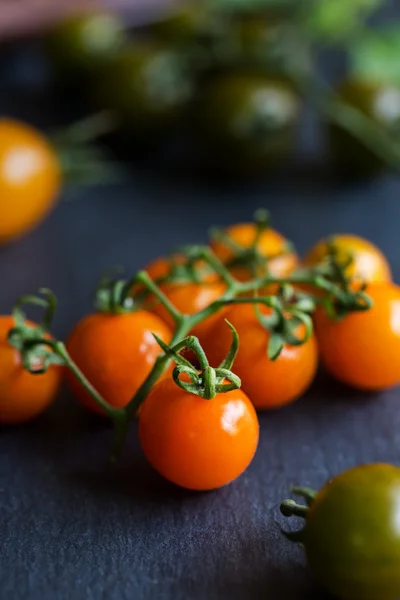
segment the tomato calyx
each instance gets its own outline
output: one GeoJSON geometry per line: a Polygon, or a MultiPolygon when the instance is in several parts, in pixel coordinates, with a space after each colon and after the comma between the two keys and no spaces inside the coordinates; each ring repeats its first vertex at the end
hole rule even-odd
{"type": "MultiPolygon", "coordinates": [[[[206,284],[215,275],[215,271],[199,257],[198,246],[185,246],[166,257],[166,274],[162,276],[152,279],[153,283],[165,289],[165,286],[177,287],[192,284],[206,284]]],[[[142,306],[149,308],[149,298],[153,295],[147,286],[134,286],[132,289],[132,296],[137,307],[142,306]]]]}
{"type": "MultiPolygon", "coordinates": [[[[280,506],[280,511],[283,516],[288,517],[296,516],[306,520],[309,509],[316,497],[316,492],[310,488],[306,487],[292,487],[291,489],[292,493],[304,499],[307,505],[302,505],[295,502],[294,500],[290,499],[283,501],[280,506]]],[[[302,544],[304,537],[304,529],[296,531],[288,531],[281,528],[281,533],[290,541],[302,544]]]]}
{"type": "Polygon", "coordinates": [[[12,315],[14,319],[15,325],[8,333],[8,342],[12,346],[19,352],[22,364],[25,370],[32,374],[41,374],[47,371],[50,366],[56,364],[58,365],[63,364],[63,360],[54,350],[54,342],[49,335],[49,328],[52,322],[56,306],[56,299],[53,293],[49,289],[43,288],[38,291],[43,297],[30,295],[20,298],[15,304],[12,311],[12,315]],[[22,309],[22,305],[28,303],[41,307],[45,310],[40,324],[31,324],[27,322],[25,314],[22,309]]]}
{"type": "Polygon", "coordinates": [[[311,316],[309,315],[315,308],[315,304],[312,299],[300,293],[296,297],[296,293],[291,285],[282,285],[276,296],[269,298],[268,306],[272,310],[268,315],[261,312],[259,303],[254,305],[255,312],[260,325],[267,330],[270,334],[267,350],[269,360],[276,360],[281,353],[285,345],[300,346],[307,342],[313,331],[313,325],[311,316]],[[303,333],[298,333],[301,327],[303,328],[303,333]]]}
{"type": "Polygon", "coordinates": [[[234,269],[239,267],[246,268],[254,279],[261,273],[265,275],[269,273],[268,263],[272,260],[293,252],[293,245],[288,241],[285,242],[283,250],[272,255],[266,256],[259,249],[259,243],[262,235],[271,228],[271,220],[269,211],[262,209],[258,209],[254,215],[255,234],[251,246],[245,247],[239,244],[225,231],[219,228],[212,228],[210,231],[210,237],[212,242],[219,242],[232,252],[232,256],[225,266],[228,269],[234,269]]]}
{"type": "Polygon", "coordinates": [[[94,296],[94,306],[98,311],[113,314],[125,314],[133,311],[134,307],[134,301],[130,295],[131,281],[112,277],[112,273],[117,273],[123,270],[117,266],[109,273],[105,273],[101,278],[96,288],[94,296]]]}
{"type": "Polygon", "coordinates": [[[120,182],[124,177],[122,168],[108,156],[103,148],[94,142],[102,136],[115,130],[118,124],[115,116],[109,112],[103,111],[76,122],[64,129],[55,132],[50,138],[57,155],[64,181],[73,186],[94,185],[120,182]]]}
{"type": "Polygon", "coordinates": [[[234,390],[239,389],[241,385],[241,381],[239,377],[231,371],[232,366],[238,351],[239,339],[237,332],[233,325],[226,321],[232,333],[232,343],[226,357],[217,368],[211,367],[204,351],[197,337],[193,336],[189,336],[174,346],[171,347],[164,343],[161,339],[154,335],[155,339],[167,356],[168,356],[177,363],[172,374],[173,379],[177,386],[189,393],[195,394],[206,400],[211,400],[218,394],[234,390]],[[199,370],[179,353],[185,349],[195,352],[200,368],[199,370]]]}
{"type": "Polygon", "coordinates": [[[346,273],[354,260],[352,253],[341,250],[335,245],[334,237],[328,243],[328,248],[327,255],[316,268],[318,275],[317,280],[321,284],[321,277],[325,279],[325,287],[327,282],[333,284],[334,288],[327,290],[327,294],[323,299],[322,303],[329,316],[334,319],[341,319],[349,313],[362,311],[370,309],[373,303],[370,297],[366,294],[367,286],[365,282],[353,277],[348,277],[346,273]]]}

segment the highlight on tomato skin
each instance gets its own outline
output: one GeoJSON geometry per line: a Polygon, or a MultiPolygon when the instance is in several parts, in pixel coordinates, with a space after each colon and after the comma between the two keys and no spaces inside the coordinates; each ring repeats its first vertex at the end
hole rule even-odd
{"type": "Polygon", "coordinates": [[[339,261],[352,257],[352,261],[345,271],[346,276],[350,278],[355,278],[370,283],[392,282],[392,276],[391,269],[387,259],[379,248],[369,241],[357,235],[343,234],[334,234],[317,242],[307,253],[303,262],[305,266],[311,267],[320,264],[329,254],[333,248],[337,254],[337,257],[339,261]]]}
{"type": "Polygon", "coordinates": [[[214,398],[207,400],[180,389],[171,378],[165,378],[155,386],[143,404],[139,417],[139,436],[143,452],[150,463],[164,478],[181,487],[192,490],[204,491],[216,489],[229,483],[241,475],[252,461],[258,445],[259,431],[258,419],[253,406],[243,391],[239,389],[218,394],[214,398]]]}
{"type": "MultiPolygon", "coordinates": [[[[314,379],[318,364],[318,350],[314,333],[303,345],[297,346],[285,345],[280,356],[274,361],[268,358],[267,351],[270,334],[260,323],[257,317],[254,306],[250,304],[239,304],[231,307],[215,324],[202,344],[212,366],[219,364],[226,352],[230,342],[229,331],[226,326],[225,319],[229,321],[238,332],[240,341],[238,353],[235,362],[235,371],[242,381],[242,388],[257,409],[262,410],[274,409],[290,403],[299,398],[308,388],[314,379]]],[[[267,314],[269,310],[265,307],[260,307],[261,314],[267,314]]]]}
{"type": "MultiPolygon", "coordinates": [[[[158,316],[142,310],[136,312],[122,314],[94,313],[85,317],[77,324],[67,340],[67,349],[72,359],[94,387],[112,407],[121,408],[126,406],[151,370],[161,351],[152,334],[155,334],[168,344],[172,335],[167,325],[158,316]]],[[[77,380],[71,372],[67,371],[66,380],[75,396],[88,408],[99,414],[104,414],[103,410],[77,380]]]]}
{"type": "Polygon", "coordinates": [[[52,209],[60,192],[61,182],[61,168],[57,155],[48,140],[39,132],[32,127],[16,120],[5,118],[0,118],[0,245],[20,236],[34,228],[52,209]]]}
{"type": "MultiPolygon", "coordinates": [[[[0,318],[0,425],[12,425],[21,424],[32,420],[47,410],[55,400],[60,389],[63,371],[62,367],[57,365],[51,365],[45,373],[37,374],[31,374],[22,367],[20,353],[8,343],[7,338],[9,332],[15,325],[14,317],[3,314],[0,318]]],[[[34,325],[30,321],[27,325],[34,325]]]]}
{"type": "Polygon", "coordinates": [[[334,377],[343,383],[357,389],[368,391],[377,391],[392,387],[400,383],[400,287],[392,283],[374,283],[367,286],[366,291],[374,303],[369,310],[350,314],[339,320],[335,320],[328,316],[324,310],[317,310],[315,317],[316,334],[322,363],[327,371],[334,377]]]}
{"type": "MultiPolygon", "coordinates": [[[[297,255],[295,251],[288,248],[288,241],[285,237],[275,230],[268,227],[262,232],[256,245],[256,251],[263,257],[268,259],[268,269],[271,275],[284,277],[293,272],[297,267],[299,263],[297,255]]],[[[232,241],[244,250],[251,248],[257,234],[257,225],[254,223],[240,223],[227,228],[223,231],[232,241]]],[[[211,242],[211,247],[214,252],[221,261],[228,265],[235,256],[233,250],[226,244],[222,241],[216,240],[211,242]]],[[[252,274],[248,267],[238,265],[231,268],[233,275],[242,282],[252,278],[252,274]]]]}

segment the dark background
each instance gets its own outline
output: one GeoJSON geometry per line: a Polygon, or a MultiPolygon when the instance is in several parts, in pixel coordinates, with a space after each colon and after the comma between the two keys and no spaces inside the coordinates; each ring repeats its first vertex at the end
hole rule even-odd
{"type": "MultiPolygon", "coordinates": [[[[321,374],[307,396],[288,408],[260,416],[261,438],[256,458],[246,473],[230,486],[213,493],[190,493],[171,486],[148,467],[139,448],[134,425],[122,462],[115,468],[109,465],[107,452],[112,433],[107,424],[85,413],[66,392],[53,409],[30,425],[0,430],[0,598],[15,600],[87,600],[116,599],[149,600],[280,599],[325,598],[323,592],[315,587],[300,550],[285,540],[279,532],[279,505],[293,483],[320,487],[329,477],[353,465],[373,461],[399,462],[400,432],[400,390],[367,397],[348,390],[321,374]]],[[[309,163],[307,169],[294,168],[259,184],[225,185],[178,177],[155,169],[131,168],[123,185],[65,194],[48,220],[22,240],[0,249],[0,310],[7,313],[16,297],[45,285],[54,289],[60,301],[54,331],[60,337],[66,336],[78,318],[90,310],[91,293],[101,272],[116,264],[124,264],[130,273],[178,244],[204,240],[209,226],[250,219],[254,210],[263,205],[272,211],[274,225],[296,243],[301,253],[320,236],[335,232],[355,232],[378,244],[390,259],[396,280],[400,275],[400,179],[391,175],[354,185],[334,183],[312,159],[319,155],[318,136],[309,119],[302,142],[301,161],[309,163]]],[[[0,52],[0,113],[27,120],[47,131],[68,118],[70,110],[66,100],[55,99],[44,84],[47,76],[35,47],[25,45],[0,52]]]]}

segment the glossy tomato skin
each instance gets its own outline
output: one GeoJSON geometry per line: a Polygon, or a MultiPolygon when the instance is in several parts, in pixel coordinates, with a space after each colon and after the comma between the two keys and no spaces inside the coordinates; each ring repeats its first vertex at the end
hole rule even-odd
{"type": "Polygon", "coordinates": [[[304,544],[309,565],[322,585],[337,598],[344,600],[396,600],[400,595],[400,530],[398,526],[400,519],[400,470],[394,466],[382,464],[370,464],[351,469],[332,479],[317,495],[307,515],[304,537],[304,544]]]}
{"type": "Polygon", "coordinates": [[[373,301],[373,307],[367,311],[350,314],[338,321],[332,320],[322,309],[317,311],[315,320],[316,330],[322,363],[332,376],[344,383],[358,389],[375,391],[391,387],[400,383],[400,288],[392,283],[369,284],[366,291],[373,301]]]}
{"type": "Polygon", "coordinates": [[[256,176],[265,174],[289,155],[292,149],[298,120],[299,108],[299,101],[293,90],[283,82],[269,78],[262,74],[240,72],[227,74],[212,78],[204,86],[197,98],[193,122],[200,149],[207,165],[221,173],[236,177],[256,176]]]}
{"type": "MultiPolygon", "coordinates": [[[[261,235],[257,247],[257,249],[262,256],[269,257],[268,266],[270,273],[275,276],[283,277],[292,273],[298,265],[298,257],[294,251],[285,252],[288,240],[278,232],[272,229],[266,229],[261,235]]],[[[225,232],[236,244],[245,249],[250,248],[255,238],[257,231],[255,223],[240,223],[227,228],[225,232]]],[[[231,249],[221,242],[217,241],[213,241],[211,247],[215,254],[219,257],[222,262],[227,263],[233,259],[233,253],[231,249]]],[[[248,269],[241,267],[235,267],[232,271],[236,278],[242,281],[248,280],[252,278],[252,274],[248,269]]]]}
{"type": "MultiPolygon", "coordinates": [[[[132,313],[116,315],[105,313],[94,313],[82,319],[73,330],[67,342],[67,351],[89,381],[110,405],[117,408],[124,407],[131,399],[136,391],[149,373],[161,351],[152,334],[159,336],[164,342],[169,343],[171,336],[170,330],[157,316],[145,311],[139,311],[132,313]]],[[[72,373],[67,371],[67,382],[78,399],[86,406],[99,414],[103,413],[87,391],[81,386],[72,373]]]]}
{"type": "MultiPolygon", "coordinates": [[[[398,134],[398,122],[400,115],[400,86],[356,79],[348,79],[342,83],[338,91],[340,98],[351,106],[356,108],[385,130],[395,138],[398,134]]],[[[379,174],[385,166],[381,158],[363,144],[349,132],[336,125],[331,125],[328,130],[331,152],[336,165],[348,176],[359,177],[379,174]]]]}
{"type": "MultiPolygon", "coordinates": [[[[235,360],[235,373],[241,378],[243,390],[258,410],[274,409],[292,402],[301,396],[308,388],[314,379],[318,362],[318,352],[314,335],[302,346],[285,346],[280,356],[274,362],[267,357],[267,350],[270,334],[258,321],[253,304],[240,304],[231,307],[224,315],[211,329],[204,343],[203,347],[212,366],[217,366],[227,353],[231,340],[231,333],[224,319],[228,320],[237,330],[240,339],[238,354],[235,360]]],[[[261,307],[261,313],[267,313],[268,309],[261,307]]]]}
{"type": "Polygon", "coordinates": [[[353,257],[353,261],[346,271],[346,277],[354,277],[368,283],[390,282],[392,278],[390,266],[387,259],[378,247],[364,238],[355,235],[343,234],[336,234],[320,241],[314,246],[310,250],[306,256],[304,262],[305,266],[316,266],[329,254],[329,244],[332,242],[338,251],[338,260],[345,259],[350,253],[353,257]]]}
{"type": "Polygon", "coordinates": [[[171,378],[166,378],[155,386],[142,406],[139,419],[139,433],[142,449],[149,462],[165,478],[179,486],[193,490],[212,490],[228,484],[239,476],[248,467],[256,451],[259,433],[258,419],[251,403],[241,389],[218,395],[209,401],[181,390],[171,378]]]}
{"type": "Polygon", "coordinates": [[[62,367],[53,365],[43,374],[31,374],[23,369],[19,352],[7,343],[7,335],[11,328],[15,326],[14,319],[10,316],[0,316],[0,424],[6,425],[11,424],[19,424],[32,420],[46,410],[54,401],[59,390],[62,377],[62,367]]]}
{"type": "Polygon", "coordinates": [[[33,128],[23,123],[10,119],[2,118],[0,124],[0,244],[22,235],[31,229],[43,219],[52,208],[59,193],[61,182],[61,172],[60,165],[54,150],[45,138],[33,128]]]}

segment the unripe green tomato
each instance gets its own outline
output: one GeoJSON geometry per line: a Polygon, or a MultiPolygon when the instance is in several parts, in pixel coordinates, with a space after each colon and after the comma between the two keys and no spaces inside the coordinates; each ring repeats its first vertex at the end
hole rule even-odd
{"type": "Polygon", "coordinates": [[[117,15],[109,12],[86,12],[73,15],[57,23],[45,36],[44,40],[47,53],[56,73],[61,76],[65,75],[78,77],[94,71],[101,67],[124,43],[126,38],[122,22],[117,15]]]}
{"type": "Polygon", "coordinates": [[[400,596],[400,469],[394,466],[385,464],[370,464],[351,469],[335,477],[319,491],[309,509],[306,519],[303,540],[308,562],[320,584],[336,597],[343,600],[397,600],[400,596]]]}
{"type": "MultiPolygon", "coordinates": [[[[356,108],[375,122],[396,139],[399,137],[400,109],[400,87],[393,85],[354,80],[346,80],[339,89],[339,95],[342,100],[351,106],[356,108]]],[[[385,166],[382,159],[346,130],[336,125],[331,124],[328,129],[328,140],[333,159],[339,168],[347,174],[355,176],[376,174],[383,170],[385,166]]]]}
{"type": "Polygon", "coordinates": [[[113,57],[100,75],[93,91],[93,100],[96,108],[110,110],[116,115],[124,132],[136,134],[160,134],[175,123],[190,99],[192,92],[192,83],[184,57],[169,47],[153,41],[138,40],[113,57]]]}
{"type": "Polygon", "coordinates": [[[231,31],[232,40],[231,47],[235,49],[232,59],[232,64],[250,68],[257,68],[269,74],[281,74],[288,70],[304,71],[310,67],[310,58],[309,51],[299,33],[298,29],[289,21],[273,14],[267,15],[263,14],[259,15],[250,13],[237,18],[232,22],[231,31]]]}
{"type": "Polygon", "coordinates": [[[288,156],[291,151],[297,127],[300,105],[298,97],[291,87],[282,81],[271,79],[261,74],[242,72],[227,74],[211,79],[198,94],[193,121],[199,143],[204,157],[212,166],[229,174],[238,175],[254,175],[268,173],[271,168],[288,156]]]}

